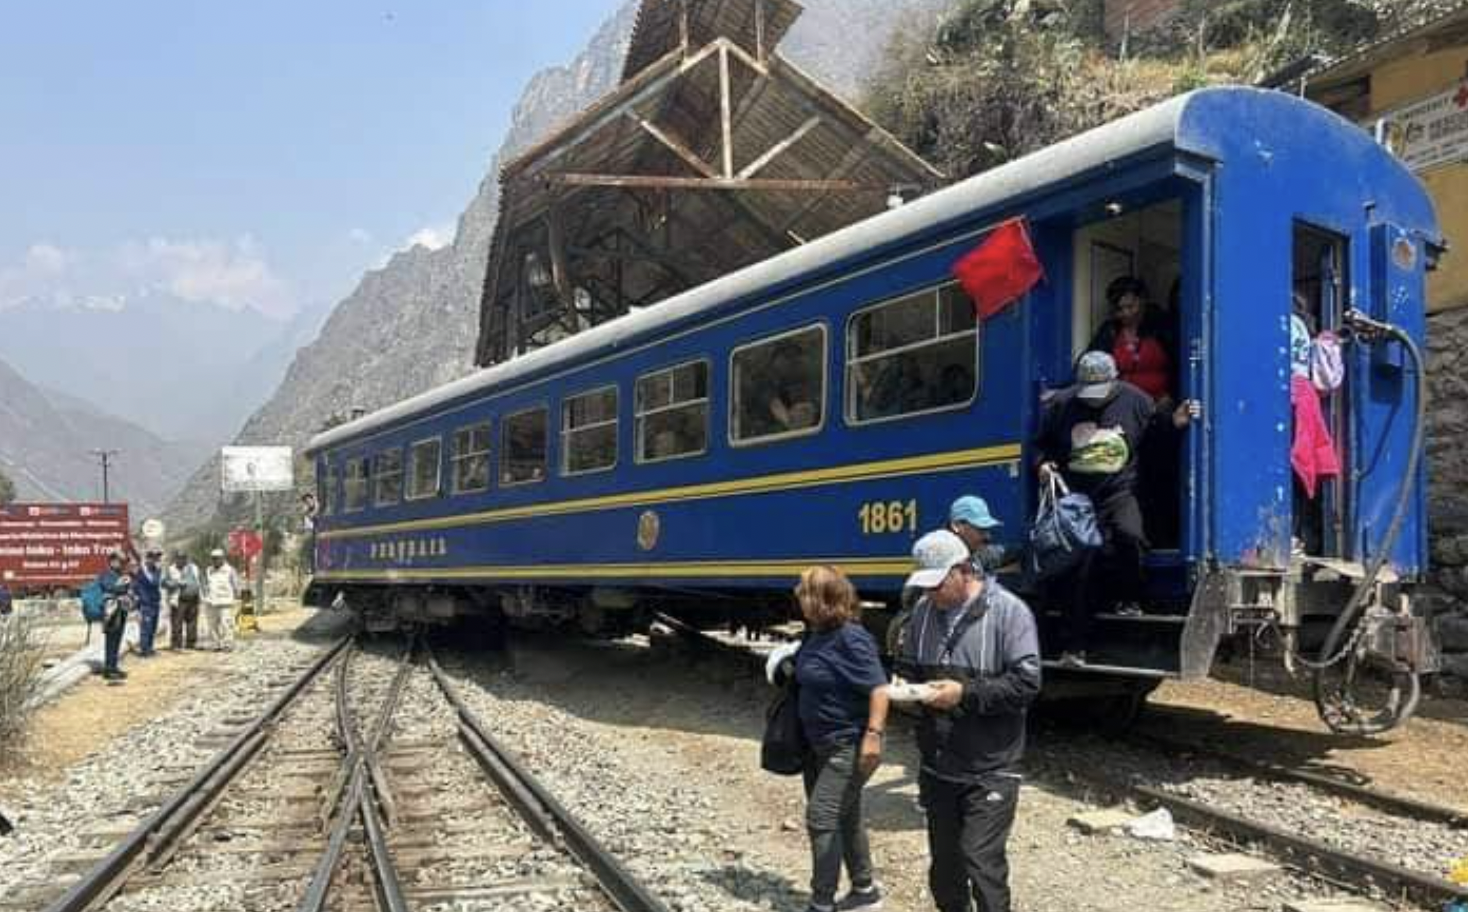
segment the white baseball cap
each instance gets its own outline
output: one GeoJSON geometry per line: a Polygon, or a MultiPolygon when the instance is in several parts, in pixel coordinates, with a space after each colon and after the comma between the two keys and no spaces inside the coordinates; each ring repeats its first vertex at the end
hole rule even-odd
{"type": "Polygon", "coordinates": [[[932,589],[940,585],[954,566],[966,563],[971,559],[968,547],[959,536],[949,530],[938,530],[923,536],[913,545],[912,556],[919,568],[907,578],[905,585],[911,587],[915,586],[924,589],[932,589]]]}

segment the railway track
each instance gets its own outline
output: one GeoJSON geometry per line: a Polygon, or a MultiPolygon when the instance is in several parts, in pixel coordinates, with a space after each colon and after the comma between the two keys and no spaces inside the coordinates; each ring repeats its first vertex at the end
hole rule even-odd
{"type": "Polygon", "coordinates": [[[1117,794],[1151,807],[1164,807],[1184,825],[1220,836],[1232,843],[1257,846],[1294,869],[1362,893],[1436,909],[1456,900],[1468,899],[1468,889],[1442,876],[1457,860],[1468,856],[1468,816],[1460,809],[1411,798],[1311,770],[1147,732],[1133,732],[1121,743],[1102,748],[1086,741],[1085,768],[1117,794]],[[1105,773],[1101,770],[1126,770],[1126,776],[1105,773]]]}
{"type": "MultiPolygon", "coordinates": [[[[1316,771],[1259,757],[1249,757],[1153,733],[1134,732],[1118,740],[1089,736],[1036,737],[1029,761],[1045,776],[1052,765],[1057,783],[1075,775],[1111,797],[1149,807],[1165,807],[1183,825],[1233,844],[1256,848],[1295,871],[1359,893],[1438,910],[1454,900],[1468,900],[1468,888],[1447,880],[1442,874],[1457,860],[1468,856],[1468,812],[1396,794],[1316,771]]],[[[672,618],[659,618],[659,622],[702,654],[720,657],[750,671],[763,670],[763,656],[755,649],[707,634],[672,618]]]]}
{"type": "Polygon", "coordinates": [[[661,902],[629,874],[498,742],[462,702],[430,653],[416,664],[409,646],[396,658],[361,652],[345,639],[326,651],[261,714],[234,734],[210,763],[62,891],[37,883],[23,892],[48,912],[174,908],[356,912],[367,909],[401,912],[453,907],[456,911],[573,908],[587,911],[668,912],[661,902]],[[334,687],[324,672],[335,665],[334,687]]]}

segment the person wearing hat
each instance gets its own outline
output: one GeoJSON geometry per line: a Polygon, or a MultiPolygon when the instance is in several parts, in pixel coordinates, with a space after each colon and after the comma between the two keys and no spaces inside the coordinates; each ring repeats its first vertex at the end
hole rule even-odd
{"type": "Polygon", "coordinates": [[[232,651],[234,635],[234,607],[239,598],[240,584],[237,572],[225,559],[225,551],[217,548],[210,553],[210,565],[204,570],[203,601],[205,627],[213,649],[220,651],[232,651]]]}
{"type": "MultiPolygon", "coordinates": [[[[1038,478],[1043,486],[1058,474],[1072,490],[1087,495],[1093,502],[1104,542],[1099,567],[1096,554],[1088,554],[1073,573],[1054,583],[1053,590],[1062,593],[1066,611],[1058,645],[1064,661],[1083,664],[1089,642],[1098,575],[1106,584],[1099,600],[1123,613],[1139,613],[1142,596],[1142,557],[1147,545],[1137,493],[1139,484],[1138,455],[1150,424],[1161,416],[1148,393],[1121,379],[1111,354],[1089,350],[1078,361],[1075,385],[1051,397],[1042,415],[1037,446],[1042,456],[1038,478]]],[[[1198,403],[1192,400],[1181,403],[1172,414],[1173,427],[1183,429],[1200,413],[1198,403]]]]}
{"type": "Polygon", "coordinates": [[[948,529],[962,539],[968,547],[972,556],[982,571],[990,574],[1008,562],[1010,556],[1004,547],[991,541],[992,531],[1003,524],[993,516],[984,498],[972,495],[958,497],[950,506],[948,529]]]}
{"type": "Polygon", "coordinates": [[[162,606],[164,573],[161,564],[162,551],[150,548],[145,554],[144,561],[133,579],[133,589],[139,615],[138,653],[141,658],[152,658],[156,653],[154,647],[162,606]]]}
{"type": "Polygon", "coordinates": [[[202,575],[197,565],[182,550],[174,551],[173,559],[166,571],[164,585],[167,591],[170,611],[170,648],[175,651],[197,648],[198,617],[202,590],[202,575]]]}
{"type": "Polygon", "coordinates": [[[930,857],[929,884],[939,912],[968,912],[975,901],[982,912],[1011,912],[1006,843],[1015,817],[1020,781],[1018,766],[1023,754],[1027,711],[1041,690],[1041,666],[1036,626],[1028,605],[974,565],[967,543],[951,530],[939,530],[920,537],[912,551],[917,567],[906,582],[924,593],[914,609],[897,658],[897,669],[906,680],[927,684],[918,730],[920,799],[926,813],[930,857]]]}
{"type": "Polygon", "coordinates": [[[121,683],[128,675],[120,667],[121,648],[126,624],[126,616],[133,600],[131,579],[127,572],[128,555],[120,549],[113,549],[108,555],[106,568],[97,576],[97,583],[104,596],[105,612],[102,623],[104,643],[104,658],[102,676],[110,683],[121,683]]]}

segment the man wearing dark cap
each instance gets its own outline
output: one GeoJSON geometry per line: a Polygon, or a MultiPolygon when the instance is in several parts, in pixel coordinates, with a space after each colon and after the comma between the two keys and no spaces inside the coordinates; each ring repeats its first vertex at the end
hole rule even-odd
{"type": "Polygon", "coordinates": [[[133,588],[139,614],[139,634],[138,653],[141,658],[151,658],[156,654],[154,646],[162,605],[164,573],[161,563],[162,552],[151,548],[145,554],[143,563],[133,582],[133,588]]]}
{"type": "MultiPolygon", "coordinates": [[[[1147,545],[1138,498],[1138,453],[1149,425],[1158,417],[1152,397],[1119,377],[1112,355],[1091,350],[1081,357],[1076,372],[1076,384],[1052,397],[1043,412],[1037,446],[1043,458],[1038,470],[1042,486],[1058,473],[1072,490],[1091,497],[1105,544],[1100,555],[1088,554],[1073,573],[1053,587],[1063,595],[1066,612],[1059,644],[1063,661],[1077,665],[1086,661],[1098,576],[1108,584],[1100,600],[1124,614],[1141,614],[1142,586],[1142,557],[1147,545]]],[[[1175,427],[1185,428],[1200,411],[1197,402],[1185,401],[1170,417],[1175,427]]]]}

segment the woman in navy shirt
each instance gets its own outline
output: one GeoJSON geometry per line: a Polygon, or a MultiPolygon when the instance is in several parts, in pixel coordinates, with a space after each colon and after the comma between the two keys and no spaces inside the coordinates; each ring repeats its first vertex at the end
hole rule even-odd
{"type": "Polygon", "coordinates": [[[833,912],[843,861],[851,884],[851,892],[839,903],[841,911],[879,909],[882,897],[875,882],[862,809],[862,789],[879,764],[888,707],[887,681],[874,638],[859,623],[859,602],[854,587],[838,568],[817,565],[804,571],[795,592],[810,632],[796,656],[795,671],[799,689],[799,715],[810,749],[803,776],[808,801],[806,819],[812,850],[811,912],[833,912]]]}

